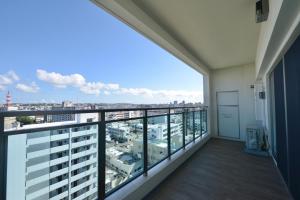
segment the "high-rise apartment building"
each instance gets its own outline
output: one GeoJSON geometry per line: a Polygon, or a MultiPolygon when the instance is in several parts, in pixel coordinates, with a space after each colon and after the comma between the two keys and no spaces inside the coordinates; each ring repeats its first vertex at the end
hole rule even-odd
{"type": "MultiPolygon", "coordinates": [[[[25,199],[28,200],[61,199],[91,200],[97,198],[97,131],[98,129],[96,125],[85,126],[70,128],[65,128],[54,130],[38,132],[9,137],[8,146],[9,151],[8,168],[7,174],[11,178],[7,180],[8,199],[15,200],[25,199]],[[17,186],[18,192],[13,192],[17,186]]],[[[28,125],[21,128],[37,128],[40,126],[54,126],[72,123],[73,122],[55,122],[53,123],[28,125]]],[[[96,115],[90,114],[80,114],[85,116],[75,118],[80,119],[80,123],[84,122],[97,120],[96,115]]]]}

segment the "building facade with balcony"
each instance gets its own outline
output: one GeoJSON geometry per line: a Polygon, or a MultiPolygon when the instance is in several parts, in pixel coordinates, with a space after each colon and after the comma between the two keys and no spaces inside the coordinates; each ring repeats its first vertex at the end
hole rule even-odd
{"type": "MultiPolygon", "coordinates": [[[[56,199],[96,199],[97,195],[97,126],[86,126],[71,128],[65,128],[54,130],[36,132],[32,134],[24,134],[20,136],[13,136],[9,138],[8,145],[9,153],[8,155],[9,159],[7,164],[9,180],[7,184],[7,188],[9,192],[8,199],[29,199],[33,200],[56,199]],[[17,187],[19,192],[13,192],[17,187]]],[[[41,125],[26,125],[18,129],[36,128],[41,125]]],[[[55,122],[53,123],[43,124],[43,126],[55,126],[59,125],[55,122]]],[[[60,127],[65,122],[59,122],[60,127]]]]}

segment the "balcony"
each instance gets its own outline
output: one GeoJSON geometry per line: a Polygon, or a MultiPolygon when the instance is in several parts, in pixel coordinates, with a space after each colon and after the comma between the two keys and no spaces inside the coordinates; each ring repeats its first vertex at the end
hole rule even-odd
{"type": "MultiPolygon", "coordinates": [[[[197,199],[212,200],[235,199],[257,200],[264,199],[277,200],[300,199],[300,136],[299,132],[300,94],[300,1],[234,0],[230,1],[210,0],[90,0],[97,6],[120,20],[203,75],[203,107],[178,107],[119,109],[31,111],[14,111],[0,112],[0,200],[43,199],[91,199],[108,200],[197,199]],[[6,128],[7,123],[13,123],[17,116],[38,116],[40,123],[16,128],[6,128]],[[254,146],[256,156],[244,153],[245,142],[254,146]],[[93,114],[92,120],[79,121],[87,117],[75,117],[82,114],[86,115],[93,114]],[[139,112],[140,116],[130,117],[130,113],[120,114],[129,111],[139,112]],[[58,122],[61,118],[69,121],[58,122]]],[[[73,88],[73,82],[63,83],[71,77],[78,74],[64,75],[39,69],[42,81],[58,88],[73,88]],[[48,80],[50,75],[57,74],[63,80],[58,81],[48,80]]],[[[90,93],[86,87],[96,85],[102,89],[102,82],[90,82],[80,76],[83,81],[74,88],[90,93]]],[[[33,92],[38,91],[39,87],[33,81],[29,88],[26,84],[24,89],[33,92]]],[[[12,82],[18,83],[16,76],[9,81],[4,77],[0,89],[12,82]]],[[[133,88],[120,88],[125,94],[133,89],[132,94],[141,94],[133,88]]],[[[89,34],[87,38],[99,39],[98,34],[89,34]]],[[[18,31],[5,33],[9,37],[18,31]]],[[[11,98],[8,92],[7,108],[11,98]]],[[[171,69],[166,80],[173,75],[171,69]]],[[[11,58],[16,59],[14,50],[11,58]]],[[[130,74],[131,81],[136,79],[130,74]]],[[[133,58],[139,57],[133,52],[133,58]]],[[[94,93],[99,94],[98,87],[94,93]]],[[[23,88],[25,84],[17,84],[23,88]]]]}
{"type": "MultiPolygon", "coordinates": [[[[99,120],[87,123],[69,122],[65,125],[56,123],[48,124],[44,127],[38,123],[35,129],[31,124],[31,129],[20,127],[16,129],[3,130],[7,143],[6,156],[1,160],[7,167],[3,173],[7,174],[7,180],[1,179],[7,187],[7,200],[16,198],[10,195],[12,189],[21,191],[23,183],[17,184],[14,174],[24,166],[23,160],[13,160],[17,157],[29,159],[28,155],[35,153],[35,158],[40,158],[36,154],[42,150],[48,149],[48,159],[42,161],[42,168],[40,161],[32,162],[28,169],[32,176],[41,176],[43,180],[36,179],[30,180],[24,177],[20,179],[32,188],[39,188],[41,184],[47,183],[47,187],[40,191],[36,189],[34,193],[26,193],[26,198],[39,198],[39,194],[44,198],[52,193],[51,199],[67,194],[65,190],[57,190],[63,186],[70,184],[70,193],[81,194],[75,198],[84,198],[93,195],[93,198],[104,199],[120,199],[126,194],[128,199],[132,195],[138,198],[143,197],[135,191],[147,188],[145,194],[149,193],[144,199],[193,199],[201,197],[205,199],[292,199],[285,187],[280,175],[270,158],[264,158],[248,155],[243,152],[244,143],[219,139],[211,139],[207,129],[207,108],[187,108],[162,108],[140,109],[144,116],[139,117],[119,119],[106,119],[106,113],[125,110],[94,110],[72,111],[72,114],[80,115],[82,113],[99,113],[99,120]],[[48,137],[48,143],[30,143],[22,148],[21,144],[24,137],[33,138],[43,132],[43,138],[48,137]],[[68,140],[71,144],[58,140],[59,135],[51,136],[47,132],[70,129],[68,140]],[[68,153],[64,154],[51,150],[66,146],[68,153]],[[15,151],[11,148],[17,141],[23,155],[19,155],[21,151],[15,151]],[[94,138],[87,129],[97,134],[95,143],[87,142],[94,138]],[[51,174],[49,169],[42,173],[47,165],[51,166],[51,174]],[[51,185],[51,179],[55,179],[55,184],[51,185]],[[72,145],[72,143],[78,144],[83,141],[83,145],[72,145]],[[87,127],[98,126],[96,130],[87,127]],[[99,151],[93,151],[96,146],[99,151]],[[31,152],[25,152],[29,147],[31,152]],[[51,157],[54,151],[57,155],[51,157]],[[63,162],[65,167],[59,167],[63,162]],[[55,143],[51,146],[52,138],[55,143]],[[161,181],[163,182],[158,186],[156,185],[161,181]],[[94,186],[98,186],[96,192],[94,186]],[[70,177],[65,177],[67,173],[70,177]]],[[[6,117],[41,114],[37,112],[32,112],[21,111],[17,112],[1,112],[2,124],[6,117]]],[[[71,111],[43,111],[44,116],[52,114],[66,113],[71,111]]],[[[61,139],[65,141],[65,132],[61,139]]],[[[41,156],[45,158],[45,153],[41,156]]]]}

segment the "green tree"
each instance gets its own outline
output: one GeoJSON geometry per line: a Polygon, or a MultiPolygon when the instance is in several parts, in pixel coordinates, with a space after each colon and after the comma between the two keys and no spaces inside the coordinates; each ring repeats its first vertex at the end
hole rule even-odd
{"type": "Polygon", "coordinates": [[[34,124],[35,122],[35,120],[28,116],[18,116],[16,119],[17,121],[21,123],[21,125],[34,124]]]}

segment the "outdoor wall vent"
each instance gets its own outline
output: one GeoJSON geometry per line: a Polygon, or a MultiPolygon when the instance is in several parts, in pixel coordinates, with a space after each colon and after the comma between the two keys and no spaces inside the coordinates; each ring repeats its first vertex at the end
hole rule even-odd
{"type": "Polygon", "coordinates": [[[269,9],[269,1],[267,0],[257,0],[256,3],[256,23],[260,23],[266,21],[268,19],[269,9]]]}
{"type": "Polygon", "coordinates": [[[259,92],[259,99],[265,99],[265,93],[266,92],[263,91],[259,92]]]}

